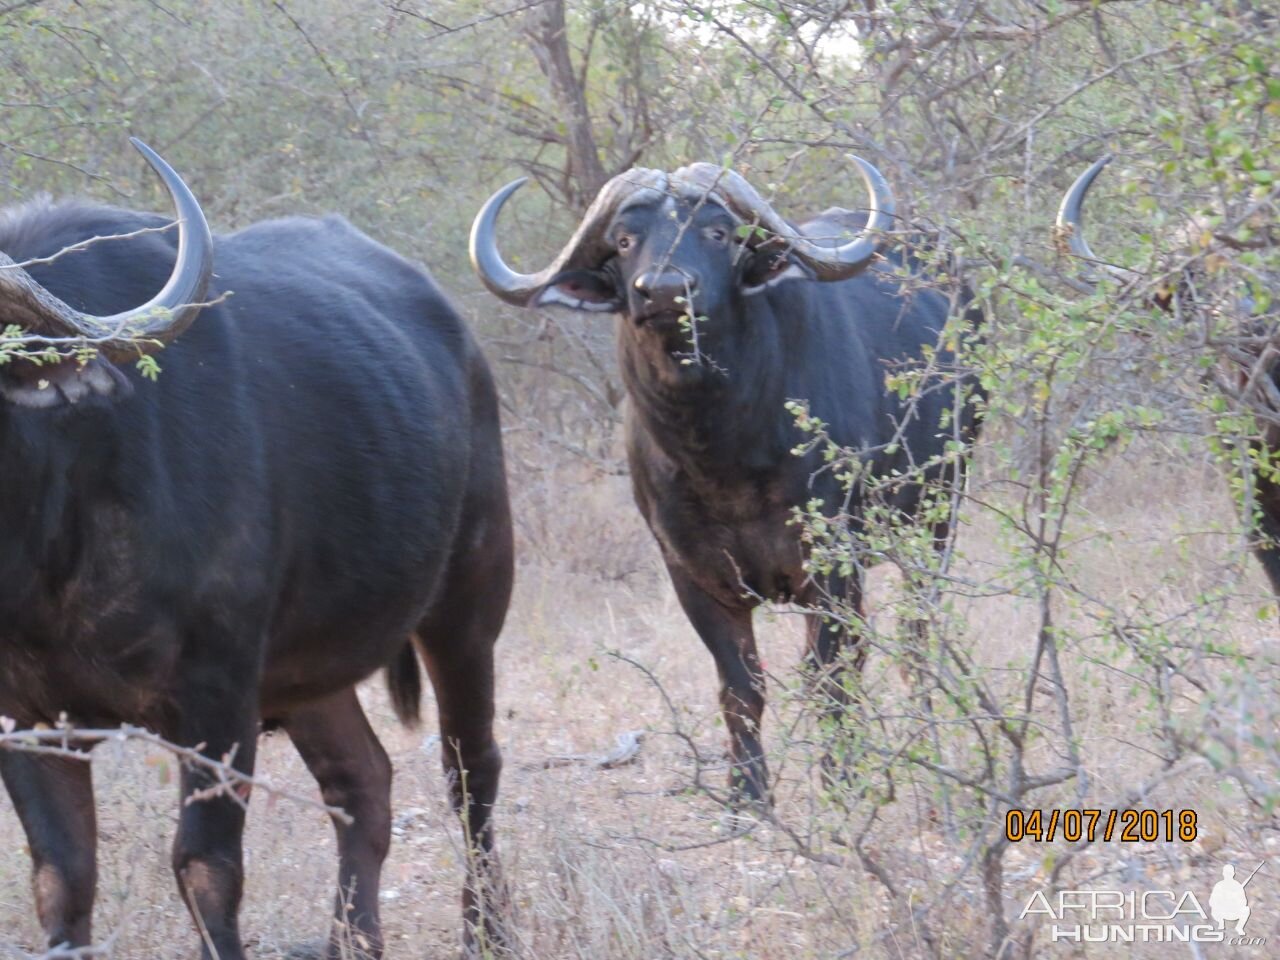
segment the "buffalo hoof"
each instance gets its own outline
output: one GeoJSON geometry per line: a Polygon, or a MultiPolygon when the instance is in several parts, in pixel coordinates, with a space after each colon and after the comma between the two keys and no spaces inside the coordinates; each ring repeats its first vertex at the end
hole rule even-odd
{"type": "Polygon", "coordinates": [[[463,945],[460,957],[464,960],[514,960],[518,955],[515,938],[512,933],[514,917],[511,896],[496,855],[491,855],[482,859],[477,872],[480,888],[474,902],[465,911],[463,945]]]}
{"type": "Polygon", "coordinates": [[[459,960],[516,960],[518,955],[513,942],[501,923],[488,923],[481,935],[473,934],[465,938],[462,948],[458,955],[459,960]]]}
{"type": "Polygon", "coordinates": [[[773,800],[767,788],[767,775],[762,764],[757,766],[732,768],[728,784],[729,789],[728,806],[731,811],[767,813],[772,808],[773,800]]]}
{"type": "Polygon", "coordinates": [[[724,809],[716,820],[715,830],[721,839],[729,840],[750,835],[769,821],[768,812],[763,808],[754,808],[724,809]]]}

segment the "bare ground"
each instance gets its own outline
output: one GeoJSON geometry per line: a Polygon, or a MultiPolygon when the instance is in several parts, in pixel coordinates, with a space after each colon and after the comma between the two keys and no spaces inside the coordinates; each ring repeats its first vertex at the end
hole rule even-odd
{"type": "MultiPolygon", "coordinates": [[[[904,788],[869,850],[898,880],[897,900],[844,848],[816,786],[807,715],[794,697],[803,631],[797,615],[762,613],[757,620],[771,685],[767,740],[778,783],[779,825],[741,826],[691,786],[698,775],[720,787],[724,770],[700,770],[691,752],[723,760],[714,668],[659,572],[656,556],[616,477],[566,498],[557,546],[527,549],[500,654],[500,736],[507,762],[496,821],[523,954],[534,959],[916,957],[929,952],[904,915],[904,904],[936,894],[940,880],[957,874],[965,849],[937,826],[936,796],[904,788]],[[609,770],[585,762],[545,763],[554,757],[605,752],[627,731],[646,731],[636,762],[609,770]]],[[[1175,610],[1222,574],[1204,558],[1233,550],[1229,508],[1218,476],[1206,467],[1151,459],[1114,465],[1091,486],[1084,507],[1098,534],[1079,548],[1081,576],[1105,595],[1156,595],[1175,610]]],[[[167,850],[175,817],[176,772],[170,759],[135,747],[107,746],[96,753],[102,865],[96,928],[100,935],[119,929],[116,957],[161,959],[194,956],[196,942],[169,875],[167,850]]],[[[449,956],[457,943],[460,836],[446,806],[432,721],[416,732],[398,727],[377,680],[364,688],[364,702],[395,763],[395,837],[383,878],[388,957],[449,956]]],[[[1271,876],[1262,883],[1249,932],[1280,943],[1280,837],[1251,816],[1237,791],[1206,767],[1164,782],[1145,805],[1198,810],[1201,838],[1190,844],[1099,844],[1078,858],[1064,880],[1081,886],[1194,888],[1205,901],[1222,863],[1272,860],[1271,876]]],[[[259,958],[281,957],[289,945],[324,935],[336,865],[331,829],[322,813],[281,800],[256,799],[246,840],[248,883],[241,926],[259,958]]],[[[1104,802],[1159,768],[1118,655],[1113,671],[1084,649],[1069,663],[1092,802],[1104,802]]],[[[1007,595],[964,601],[975,658],[1017,683],[1035,625],[1034,605],[1007,595]]],[[[0,956],[39,953],[24,840],[8,798],[0,794],[0,956]]],[[[981,956],[989,918],[971,873],[932,919],[942,957],[981,956]]],[[[1275,659],[1278,635],[1262,579],[1249,565],[1237,596],[1220,610],[1217,626],[1275,659]]],[[[1006,910],[1013,919],[1065,847],[1021,843],[1006,855],[1006,910]]],[[[315,789],[285,737],[273,734],[261,745],[258,771],[306,797],[315,789]]],[[[991,520],[978,516],[962,532],[963,565],[972,572],[999,561],[1002,544],[991,520]]],[[[1054,947],[1054,956],[1172,956],[1168,947],[1054,947]]],[[[902,681],[896,669],[872,657],[868,682],[884,692],[883,710],[891,710],[902,681]]],[[[873,621],[898,583],[877,572],[870,600],[873,621]]],[[[1271,949],[1211,945],[1214,956],[1262,957],[1271,949]]],[[[1069,806],[1075,795],[1067,788],[1055,800],[1069,806]]]]}

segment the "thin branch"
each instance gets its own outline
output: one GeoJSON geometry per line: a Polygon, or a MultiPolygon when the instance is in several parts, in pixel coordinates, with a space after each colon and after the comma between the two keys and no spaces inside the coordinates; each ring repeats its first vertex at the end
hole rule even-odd
{"type": "Polygon", "coordinates": [[[217,778],[214,785],[188,798],[187,803],[215,796],[226,796],[242,806],[247,806],[247,792],[243,797],[236,787],[256,789],[269,795],[322,811],[346,825],[353,824],[353,818],[342,809],[280,788],[267,779],[242,772],[233,766],[230,757],[220,760],[207,756],[196,748],[178,745],[144,728],[126,724],[114,729],[86,729],[71,727],[17,730],[7,718],[0,718],[0,749],[10,749],[86,762],[93,758],[85,748],[105,742],[137,741],[160,749],[178,758],[185,765],[203,770],[217,778]]]}

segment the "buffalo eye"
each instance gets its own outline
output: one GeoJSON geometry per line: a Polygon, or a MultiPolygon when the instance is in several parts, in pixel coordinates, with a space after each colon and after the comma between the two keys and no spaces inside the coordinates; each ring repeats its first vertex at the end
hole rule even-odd
{"type": "Polygon", "coordinates": [[[730,234],[727,228],[719,226],[708,228],[705,235],[714,243],[722,245],[728,242],[730,234]]]}
{"type": "Polygon", "coordinates": [[[619,252],[625,252],[631,248],[633,243],[632,238],[626,235],[622,235],[617,238],[616,247],[619,252]]]}

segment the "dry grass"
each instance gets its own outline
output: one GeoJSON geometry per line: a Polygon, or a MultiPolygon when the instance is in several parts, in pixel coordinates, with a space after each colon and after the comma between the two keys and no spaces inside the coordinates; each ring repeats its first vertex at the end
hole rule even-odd
{"type": "MultiPolygon", "coordinates": [[[[563,516],[539,519],[563,532],[558,562],[548,550],[528,550],[500,651],[500,735],[507,761],[497,818],[525,956],[539,960],[691,958],[824,958],[840,956],[915,957],[926,953],[903,919],[880,885],[831,840],[832,813],[816,801],[810,726],[793,696],[803,632],[796,616],[761,614],[761,650],[774,677],[767,739],[777,775],[780,827],[761,825],[742,837],[714,802],[688,790],[696,769],[687,741],[666,734],[679,725],[706,757],[723,750],[712,663],[684,619],[621,484],[610,480],[586,493],[562,496],[563,516]],[[604,751],[619,731],[649,730],[638,762],[618,769],[542,765],[550,755],[604,751]],[[602,543],[624,542],[640,569],[602,579],[584,571],[602,543]],[[614,650],[649,669],[676,708],[674,717],[653,682],[614,650]],[[812,853],[843,860],[834,866],[800,854],[796,835],[812,853]]],[[[1100,533],[1076,552],[1083,588],[1106,596],[1153,595],[1176,610],[1225,574],[1216,560],[1235,548],[1220,479],[1208,468],[1150,455],[1113,464],[1092,483],[1084,501],[1084,522],[1100,533]]],[[[95,757],[102,840],[97,930],[125,925],[118,956],[160,959],[191,956],[195,942],[166,866],[177,793],[170,761],[136,748],[105,747],[95,757]]],[[[377,682],[364,689],[365,702],[396,764],[394,845],[383,878],[389,957],[442,956],[458,939],[459,834],[446,807],[431,723],[415,734],[398,728],[377,682]]],[[[1206,894],[1221,862],[1280,861],[1280,837],[1260,829],[1239,796],[1206,767],[1156,788],[1147,806],[1198,809],[1202,840],[1184,844],[1100,844],[1074,862],[1066,880],[1084,885],[1190,886],[1206,894]]],[[[246,841],[248,885],[241,927],[261,958],[279,957],[290,943],[319,937],[326,928],[335,862],[331,829],[322,814],[283,803],[254,805],[246,841]]],[[[1092,800],[1106,802],[1158,767],[1124,674],[1097,662],[1100,648],[1082,647],[1068,653],[1092,800]]],[[[901,793],[877,834],[874,854],[922,896],[959,866],[962,852],[938,827],[933,797],[916,784],[901,793]]],[[[1000,595],[963,601],[976,658],[1017,686],[1036,622],[1027,601],[1000,595]]],[[[31,911],[24,840],[8,799],[0,796],[0,950],[35,952],[40,937],[31,911]]],[[[1260,575],[1248,565],[1238,597],[1217,611],[1219,627],[1254,648],[1276,653],[1276,624],[1255,615],[1269,601],[1260,575]]],[[[943,956],[980,956],[987,916],[971,882],[961,883],[940,924],[943,956]]],[[[1060,851],[1023,843],[1007,855],[1007,904],[1014,917],[1060,851]]],[[[259,770],[301,792],[314,789],[285,737],[271,735],[260,751],[259,770]]],[[[988,519],[976,516],[963,532],[961,567],[978,572],[1001,559],[1001,540],[988,519]]],[[[874,657],[867,676],[884,711],[906,694],[895,667],[874,657]]],[[[1250,923],[1252,934],[1280,937],[1280,868],[1250,923]]],[[[892,576],[876,572],[871,591],[872,616],[883,627],[885,601],[898,587],[892,576]]],[[[1162,950],[1099,946],[1076,956],[1167,956],[1162,950]]],[[[1074,806],[1073,786],[1044,800],[1074,806]]]]}

